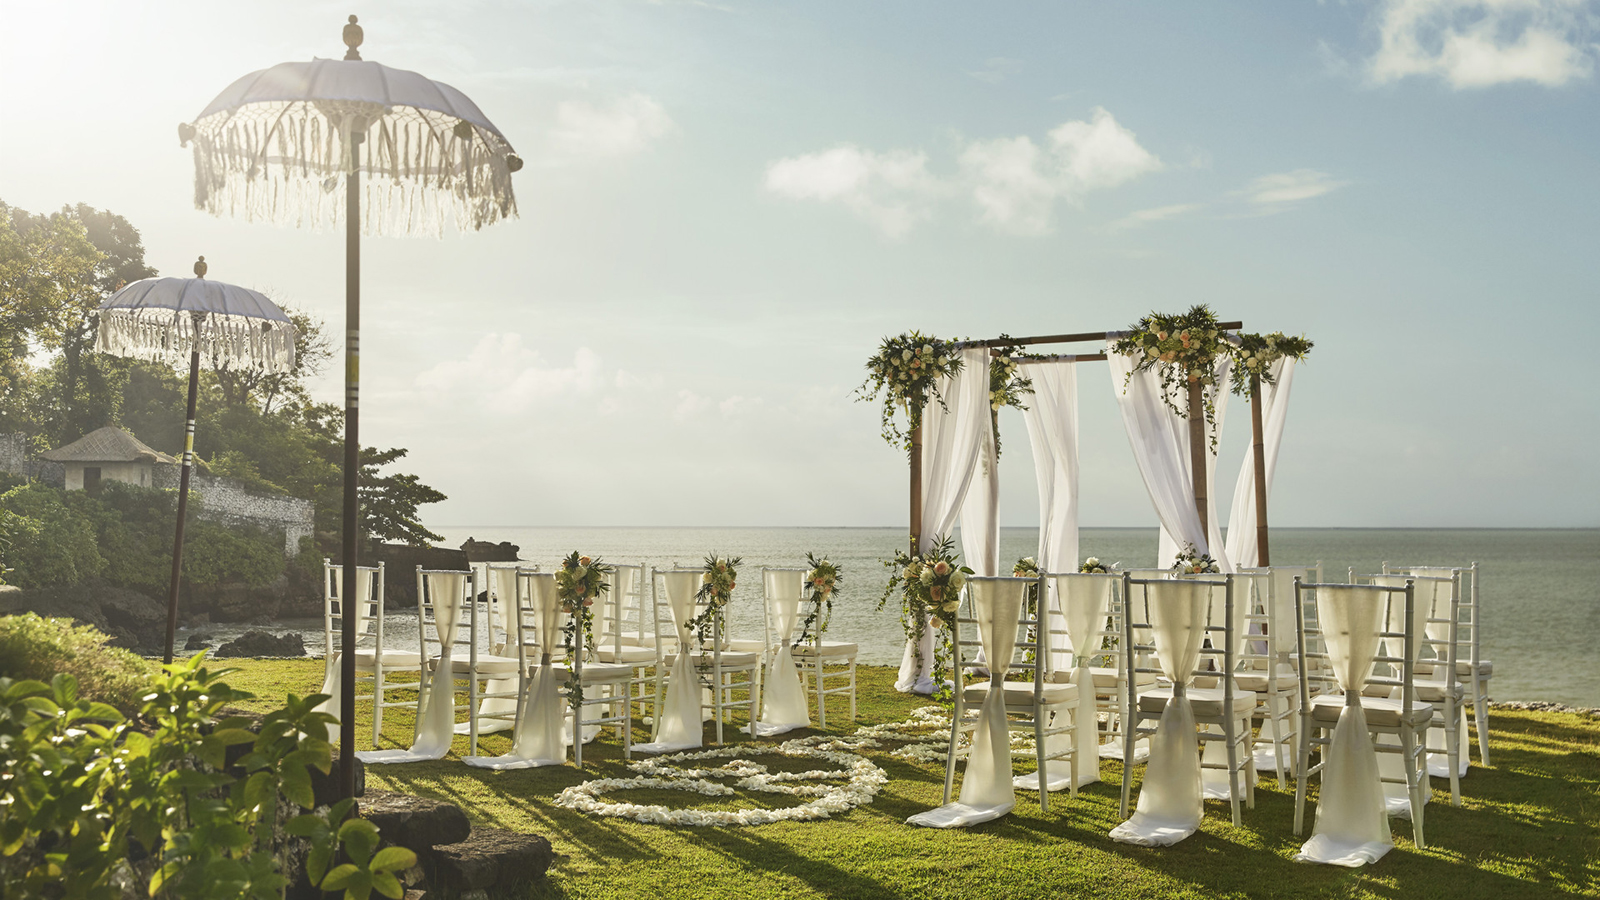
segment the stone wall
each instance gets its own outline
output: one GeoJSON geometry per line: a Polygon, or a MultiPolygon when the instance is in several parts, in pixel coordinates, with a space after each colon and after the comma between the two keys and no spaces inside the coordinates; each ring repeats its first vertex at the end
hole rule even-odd
{"type": "MultiPolygon", "coordinates": [[[[287,496],[259,494],[245,489],[235,480],[192,473],[190,487],[192,492],[204,498],[200,518],[224,524],[250,525],[284,533],[285,556],[294,556],[298,550],[300,538],[312,536],[314,529],[314,506],[311,501],[287,496]]],[[[156,466],[154,473],[154,487],[176,489],[180,484],[181,466],[156,466]]]]}
{"type": "Polygon", "coordinates": [[[62,464],[35,458],[31,454],[27,435],[16,433],[0,434],[0,470],[17,477],[31,479],[55,487],[63,487],[65,482],[65,471],[62,464]]]}

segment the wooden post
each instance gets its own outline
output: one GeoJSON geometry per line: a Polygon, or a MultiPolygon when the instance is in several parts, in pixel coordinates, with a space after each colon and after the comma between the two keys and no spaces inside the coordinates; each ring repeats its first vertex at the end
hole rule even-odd
{"type": "Polygon", "coordinates": [[[910,526],[910,553],[914,556],[920,552],[920,525],[923,504],[922,489],[922,425],[919,420],[910,430],[909,464],[910,476],[909,506],[910,526]]]}
{"type": "MultiPolygon", "coordinates": [[[[171,664],[174,658],[176,621],[180,587],[188,494],[194,462],[194,443],[196,416],[198,372],[200,356],[198,334],[193,341],[188,387],[184,453],[183,452],[172,559],[163,656],[164,663],[171,664]]],[[[195,313],[193,328],[198,332],[204,313],[195,313]]],[[[203,272],[203,258],[197,266],[197,272],[203,272]]]]}
{"type": "Polygon", "coordinates": [[[1206,466],[1208,451],[1203,393],[1203,387],[1199,381],[1189,381],[1188,386],[1188,416],[1192,477],[1197,512],[1200,524],[1202,539],[1207,546],[1196,549],[1209,553],[1209,528],[1207,508],[1207,483],[1206,466]]]}
{"type": "Polygon", "coordinates": [[[1261,404],[1261,381],[1259,373],[1251,373],[1251,399],[1254,466],[1254,483],[1257,541],[1258,545],[1257,565],[1265,567],[1270,565],[1268,534],[1266,472],[1264,456],[1264,434],[1261,404]]]}

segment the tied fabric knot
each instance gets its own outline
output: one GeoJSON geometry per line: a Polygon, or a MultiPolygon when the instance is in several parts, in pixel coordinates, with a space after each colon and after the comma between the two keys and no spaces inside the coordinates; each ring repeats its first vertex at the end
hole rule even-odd
{"type": "Polygon", "coordinates": [[[1174,682],[1172,687],[1174,699],[1182,699],[1186,697],[1186,683],[1182,682],[1174,682]]]}
{"type": "Polygon", "coordinates": [[[1361,695],[1360,691],[1355,689],[1347,689],[1345,692],[1345,707],[1357,707],[1361,705],[1360,699],[1361,695]]]}
{"type": "Polygon", "coordinates": [[[991,687],[998,689],[1003,689],[1004,679],[1004,672],[990,672],[990,679],[991,687]]]}

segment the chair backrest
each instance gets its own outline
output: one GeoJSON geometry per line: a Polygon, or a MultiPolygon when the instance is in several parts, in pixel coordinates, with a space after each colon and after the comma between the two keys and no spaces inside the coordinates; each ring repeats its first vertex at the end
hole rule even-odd
{"type": "Polygon", "coordinates": [[[647,624],[654,626],[654,609],[647,610],[644,599],[649,588],[646,583],[648,571],[643,564],[612,564],[613,572],[609,579],[610,587],[597,607],[595,626],[597,643],[619,652],[623,646],[643,646],[654,643],[654,635],[645,629],[647,624]]]}
{"type": "MultiPolygon", "coordinates": [[[[1177,683],[1234,670],[1244,627],[1244,605],[1235,602],[1235,578],[1231,575],[1200,575],[1139,579],[1124,574],[1123,633],[1137,636],[1145,629],[1153,636],[1152,645],[1129,639],[1125,659],[1128,672],[1162,674],[1177,683]],[[1154,665],[1148,655],[1141,661],[1140,652],[1154,655],[1161,665],[1154,665]],[[1192,659],[1190,666],[1183,665],[1185,659],[1192,659]]],[[[1234,685],[1231,677],[1220,679],[1224,690],[1224,707],[1230,704],[1234,685]]]]}
{"type": "Polygon", "coordinates": [[[762,567],[765,627],[762,634],[767,647],[779,646],[792,641],[800,617],[798,613],[800,602],[804,595],[806,568],[780,567],[762,567]],[[788,614],[784,608],[791,600],[794,604],[794,614],[788,614]],[[789,620],[787,630],[781,628],[785,619],[789,620]]]}
{"type": "MultiPolygon", "coordinates": [[[[383,603],[385,595],[385,565],[380,562],[378,566],[370,567],[357,566],[357,602],[351,605],[356,614],[356,633],[358,640],[371,637],[380,648],[383,641],[383,603]]],[[[324,616],[325,658],[331,659],[337,650],[339,642],[336,636],[341,635],[346,606],[342,600],[344,566],[333,564],[325,557],[324,562],[324,616]]]]}
{"type": "Polygon", "coordinates": [[[468,647],[469,658],[475,662],[482,636],[481,632],[478,573],[474,570],[428,570],[419,565],[417,569],[417,593],[420,619],[419,640],[423,655],[427,658],[428,626],[432,627],[434,641],[440,644],[442,653],[446,643],[453,648],[468,647]],[[447,602],[456,605],[453,628],[441,623],[440,607],[447,602]],[[459,595],[451,597],[444,596],[445,591],[459,591],[459,595]]]}
{"type": "Polygon", "coordinates": [[[994,674],[1022,673],[1038,688],[1051,678],[1053,654],[1049,652],[1048,627],[1041,628],[1041,611],[1049,615],[1046,603],[1030,605],[1027,601],[1028,588],[1036,588],[1045,596],[1045,579],[1042,575],[1035,578],[971,576],[967,579],[955,617],[954,648],[958,694],[965,677],[965,668],[981,664],[994,674]],[[1002,646],[1007,642],[1003,633],[1009,631],[1011,649],[1000,658],[986,655],[980,664],[977,653],[984,648],[983,632],[986,627],[984,606],[1002,610],[1014,602],[1017,614],[994,621],[989,643],[1002,646]]]}
{"type": "Polygon", "coordinates": [[[494,652],[499,653],[515,646],[520,640],[521,619],[518,595],[518,573],[527,565],[519,562],[486,562],[472,564],[477,575],[479,588],[486,596],[488,645],[494,652]]]}
{"type": "Polygon", "coordinates": [[[1121,574],[1075,573],[1045,573],[1044,579],[1048,596],[1046,603],[1046,620],[1051,623],[1052,671],[1059,672],[1072,668],[1103,663],[1119,668],[1121,657],[1114,647],[1107,648],[1108,638],[1113,643],[1120,634],[1120,595],[1123,579],[1121,574]]]}
{"type": "Polygon", "coordinates": [[[1400,688],[1403,721],[1410,721],[1415,699],[1415,643],[1418,620],[1415,611],[1413,583],[1407,578],[1398,585],[1380,582],[1336,584],[1296,582],[1296,603],[1299,637],[1302,648],[1299,658],[1302,709],[1307,709],[1313,682],[1333,680],[1332,689],[1324,692],[1353,691],[1359,693],[1366,686],[1400,688]],[[1339,672],[1337,666],[1354,658],[1349,648],[1369,641],[1375,645],[1371,665],[1360,672],[1339,672]],[[1319,671],[1311,665],[1318,657],[1328,662],[1325,671],[1319,671]],[[1376,632],[1357,632],[1375,628],[1376,632]],[[1357,611],[1372,608],[1371,613],[1357,611]]]}
{"type": "Polygon", "coordinates": [[[1459,644],[1458,658],[1470,659],[1475,672],[1481,659],[1481,610],[1479,587],[1479,564],[1475,561],[1465,566],[1404,565],[1396,566],[1384,561],[1382,572],[1432,577],[1455,577],[1457,581],[1458,609],[1457,614],[1459,622],[1457,632],[1459,644]]]}

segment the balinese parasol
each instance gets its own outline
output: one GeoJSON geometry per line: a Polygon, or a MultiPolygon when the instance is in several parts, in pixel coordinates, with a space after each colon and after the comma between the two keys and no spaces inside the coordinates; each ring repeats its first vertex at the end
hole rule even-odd
{"type": "MultiPolygon", "coordinates": [[[[352,15],[341,36],[348,49],[343,59],[285,63],[244,76],[224,90],[193,122],[179,125],[181,143],[194,143],[196,207],[210,212],[316,228],[344,221],[346,232],[346,386],[341,597],[355,597],[358,540],[359,254],[363,215],[361,172],[368,173],[364,225],[370,235],[439,235],[448,223],[461,230],[476,230],[517,213],[510,176],[523,166],[504,136],[465,94],[415,73],[360,59],[363,31],[352,15]],[[336,191],[342,179],[345,190],[342,205],[336,191]]],[[[356,615],[342,616],[341,667],[340,787],[343,797],[354,796],[354,706],[356,615]]]]}
{"type": "Polygon", "coordinates": [[[207,270],[203,255],[194,265],[195,278],[149,278],[129,284],[112,294],[97,310],[96,350],[113,355],[144,358],[168,358],[188,353],[190,365],[185,435],[166,622],[164,661],[170,663],[173,658],[187,500],[193,463],[198,373],[202,354],[217,362],[257,368],[276,373],[293,368],[297,330],[285,313],[259,292],[203,278],[207,270]]]}

